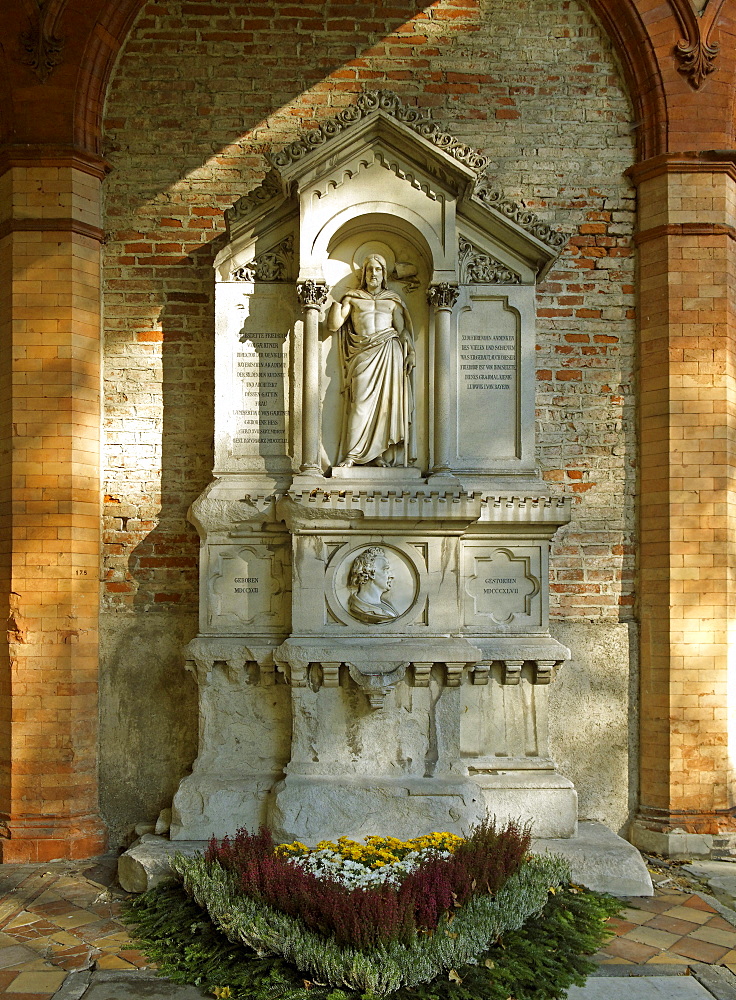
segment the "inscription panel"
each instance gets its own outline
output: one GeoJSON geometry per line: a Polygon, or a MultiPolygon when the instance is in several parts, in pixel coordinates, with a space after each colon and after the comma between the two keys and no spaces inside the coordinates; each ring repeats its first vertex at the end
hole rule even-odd
{"type": "Polygon", "coordinates": [[[521,456],[520,429],[520,377],[521,325],[518,311],[510,307],[505,298],[469,292],[469,304],[459,312],[456,355],[457,397],[458,460],[467,468],[482,467],[521,456]]]}
{"type": "Polygon", "coordinates": [[[217,305],[215,428],[216,472],[236,471],[273,472],[284,471],[290,467],[290,400],[289,359],[292,332],[296,314],[295,294],[291,285],[238,281],[218,283],[216,287],[217,305]]]}
{"type": "Polygon", "coordinates": [[[543,623],[542,590],[540,583],[542,571],[542,549],[536,545],[499,544],[493,545],[486,542],[469,541],[463,544],[464,586],[464,619],[467,626],[483,627],[495,631],[517,630],[532,627],[541,627],[543,623]]]}
{"type": "Polygon", "coordinates": [[[261,331],[251,331],[250,335],[241,338],[240,348],[235,355],[235,375],[240,382],[240,397],[244,408],[233,410],[233,451],[237,454],[246,454],[254,449],[259,453],[262,447],[277,446],[278,451],[283,451],[287,444],[287,410],[284,404],[287,369],[287,360],[284,341],[261,331]]]}
{"type": "Polygon", "coordinates": [[[215,544],[209,547],[209,567],[206,583],[208,594],[207,630],[211,632],[240,632],[244,626],[272,628],[285,627],[284,616],[288,608],[289,593],[287,575],[289,552],[287,544],[270,546],[256,543],[248,544],[215,544]]]}

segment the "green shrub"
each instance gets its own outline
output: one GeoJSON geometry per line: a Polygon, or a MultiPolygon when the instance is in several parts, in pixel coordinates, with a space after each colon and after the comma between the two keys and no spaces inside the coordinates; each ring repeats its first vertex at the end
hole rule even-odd
{"type": "MultiPolygon", "coordinates": [[[[605,919],[621,910],[618,900],[566,885],[549,897],[541,913],[530,917],[520,929],[506,932],[479,957],[477,964],[459,965],[428,983],[399,989],[390,1000],[506,1000],[561,1000],[571,984],[581,985],[594,966],[586,956],[595,952],[608,935],[605,919]]],[[[211,989],[229,986],[233,1000],[367,1000],[370,994],[305,982],[305,976],[279,956],[260,957],[251,949],[228,941],[178,883],[167,883],[129,901],[126,921],[136,925],[139,946],[152,961],[158,962],[160,974],[180,983],[189,983],[211,989]]]]}
{"type": "MultiPolygon", "coordinates": [[[[216,878],[215,865],[224,869],[234,878],[228,884],[236,887],[245,895],[301,920],[309,930],[334,939],[336,945],[364,950],[397,941],[411,944],[418,931],[434,931],[443,917],[475,895],[496,893],[519,867],[530,845],[531,832],[512,823],[499,830],[490,819],[475,827],[469,836],[461,840],[453,853],[445,858],[429,851],[413,871],[404,874],[399,885],[385,884],[363,888],[349,888],[332,879],[319,878],[276,850],[270,832],[264,828],[254,835],[241,828],[233,839],[226,837],[220,844],[213,838],[205,855],[205,863],[216,878]]],[[[200,875],[199,884],[206,882],[200,875]]]]}
{"type": "Polygon", "coordinates": [[[442,918],[433,933],[414,932],[408,942],[394,940],[363,949],[338,944],[333,936],[326,936],[308,928],[301,919],[282,912],[264,901],[240,892],[237,875],[200,856],[189,860],[178,854],[172,865],[182,878],[185,889],[209,914],[213,922],[231,941],[245,944],[259,955],[278,954],[316,982],[362,990],[380,996],[396,991],[401,987],[429,982],[445,971],[473,961],[503,932],[520,928],[528,917],[542,910],[550,888],[554,889],[569,880],[569,868],[565,860],[554,855],[534,856],[519,868],[494,895],[477,894],[442,918]]]}

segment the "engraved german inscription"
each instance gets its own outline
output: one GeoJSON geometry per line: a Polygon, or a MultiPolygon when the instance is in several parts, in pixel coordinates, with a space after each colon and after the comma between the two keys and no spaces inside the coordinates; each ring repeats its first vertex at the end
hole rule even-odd
{"type": "Polygon", "coordinates": [[[461,337],[460,350],[460,371],[463,378],[463,389],[472,390],[492,390],[509,391],[514,387],[516,375],[516,336],[508,334],[463,333],[461,337]]]}
{"type": "Polygon", "coordinates": [[[252,340],[247,340],[236,354],[235,363],[235,374],[241,383],[243,408],[234,411],[236,433],[232,443],[236,445],[286,445],[286,411],[283,406],[284,384],[286,364],[281,340],[260,336],[252,340]]]}

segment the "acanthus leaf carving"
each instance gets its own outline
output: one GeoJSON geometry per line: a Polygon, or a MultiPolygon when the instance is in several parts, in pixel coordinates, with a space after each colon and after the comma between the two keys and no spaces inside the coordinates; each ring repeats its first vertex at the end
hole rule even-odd
{"type": "Polygon", "coordinates": [[[719,52],[719,45],[711,41],[710,37],[723,5],[724,0],[710,0],[699,10],[695,10],[690,0],[671,0],[673,9],[685,37],[679,40],[675,46],[674,50],[678,71],[686,75],[691,86],[696,90],[700,89],[709,75],[716,70],[715,60],[719,52]]]}
{"type": "Polygon", "coordinates": [[[55,34],[55,25],[63,3],[52,3],[47,0],[36,0],[38,10],[27,29],[19,33],[19,41],[24,54],[22,60],[24,64],[30,66],[42,84],[46,82],[54,68],[61,62],[64,39],[55,34]]]}
{"type": "Polygon", "coordinates": [[[232,280],[278,282],[287,280],[289,269],[293,254],[293,236],[289,235],[273,248],[260,254],[247,264],[234,270],[230,276],[232,280]]]}
{"type": "Polygon", "coordinates": [[[521,280],[521,275],[473,244],[470,240],[461,235],[459,238],[458,251],[461,284],[519,284],[521,280]]]}
{"type": "Polygon", "coordinates": [[[327,302],[328,296],[328,291],[325,285],[309,279],[297,285],[297,291],[301,304],[306,308],[321,308],[327,302]]]}
{"type": "Polygon", "coordinates": [[[429,287],[427,291],[427,298],[430,304],[437,309],[444,309],[451,310],[457,301],[459,294],[459,290],[456,285],[445,282],[440,282],[429,287]]]}
{"type": "Polygon", "coordinates": [[[224,211],[226,223],[229,226],[256,210],[262,210],[266,203],[281,193],[281,184],[277,172],[273,169],[268,171],[261,184],[237,200],[232,207],[224,211]]]}
{"type": "Polygon", "coordinates": [[[679,40],[675,48],[675,53],[679,63],[678,70],[687,75],[689,81],[694,89],[699,89],[708,75],[715,70],[715,59],[719,51],[719,46],[715,44],[708,44],[699,36],[694,42],[690,43],[685,40],[679,40]]]}

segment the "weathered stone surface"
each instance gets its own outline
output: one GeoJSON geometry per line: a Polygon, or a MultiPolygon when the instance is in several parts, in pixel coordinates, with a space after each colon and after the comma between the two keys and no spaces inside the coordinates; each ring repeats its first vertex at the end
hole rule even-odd
{"type": "Polygon", "coordinates": [[[684,866],[686,870],[700,878],[706,880],[714,890],[719,890],[736,901],[736,861],[720,861],[703,859],[684,866]]]}
{"type": "Polygon", "coordinates": [[[356,840],[374,834],[389,833],[402,839],[409,839],[424,833],[445,830],[461,835],[469,832],[470,826],[485,817],[485,807],[477,786],[469,780],[415,779],[384,780],[351,778],[345,779],[289,776],[274,789],[269,808],[269,824],[276,839],[286,842],[297,840],[310,844],[326,839],[334,840],[343,835],[356,840]]]}
{"type": "Polygon", "coordinates": [[[642,851],[652,854],[660,854],[673,859],[689,859],[695,857],[710,858],[714,849],[714,838],[712,834],[689,833],[683,830],[675,830],[667,833],[652,830],[635,821],[631,826],[630,833],[631,841],[642,851]]]}
{"type": "Polygon", "coordinates": [[[160,813],[155,825],[153,832],[157,835],[163,835],[168,834],[171,825],[172,813],[171,808],[164,808],[160,813]]]}
{"type": "Polygon", "coordinates": [[[224,765],[220,772],[199,769],[183,780],[174,798],[172,811],[171,840],[177,843],[200,839],[207,840],[213,835],[220,837],[233,834],[243,826],[252,831],[257,830],[266,820],[266,810],[268,794],[281,775],[280,771],[262,775],[252,775],[245,778],[226,773],[227,769],[224,765]]]}
{"type": "Polygon", "coordinates": [[[531,849],[537,854],[546,850],[563,855],[570,862],[573,880],[597,891],[606,892],[616,896],[653,896],[653,890],[650,876],[638,851],[630,844],[622,839],[601,823],[579,822],[577,837],[566,839],[534,839],[531,849]]]}
{"type": "Polygon", "coordinates": [[[567,995],[569,1000],[713,1000],[713,994],[692,977],[680,974],[675,976],[621,977],[591,977],[583,987],[571,986],[567,995]]]}
{"type": "Polygon", "coordinates": [[[549,750],[561,773],[572,781],[578,794],[580,818],[601,822],[622,835],[626,834],[630,817],[638,804],[638,774],[635,749],[638,745],[638,627],[634,624],[593,621],[563,622],[557,620],[552,623],[552,634],[572,652],[571,660],[559,668],[555,682],[549,687],[549,750]]]}
{"type": "Polygon", "coordinates": [[[146,970],[127,972],[97,970],[93,972],[71,973],[51,1000],[173,1000],[201,1000],[206,997],[212,998],[211,992],[205,992],[194,986],[177,984],[161,978],[146,970]]]}
{"type": "Polygon", "coordinates": [[[120,857],[118,863],[118,878],[123,889],[129,892],[144,892],[172,876],[168,860],[178,852],[191,857],[206,846],[205,841],[180,841],[173,843],[167,839],[150,834],[146,834],[120,857]]]}
{"type": "Polygon", "coordinates": [[[574,838],[578,827],[577,794],[571,782],[556,772],[531,769],[527,771],[506,772],[500,771],[495,774],[474,774],[473,779],[481,788],[487,811],[502,824],[515,819],[531,824],[533,835],[537,838],[574,838]]]}
{"type": "Polygon", "coordinates": [[[154,825],[161,810],[170,806],[178,784],[190,767],[197,752],[197,684],[183,669],[182,645],[196,630],[196,616],[150,611],[139,620],[131,613],[101,614],[100,721],[100,800],[101,810],[109,829],[112,844],[129,843],[134,825],[147,821],[154,825]]]}

